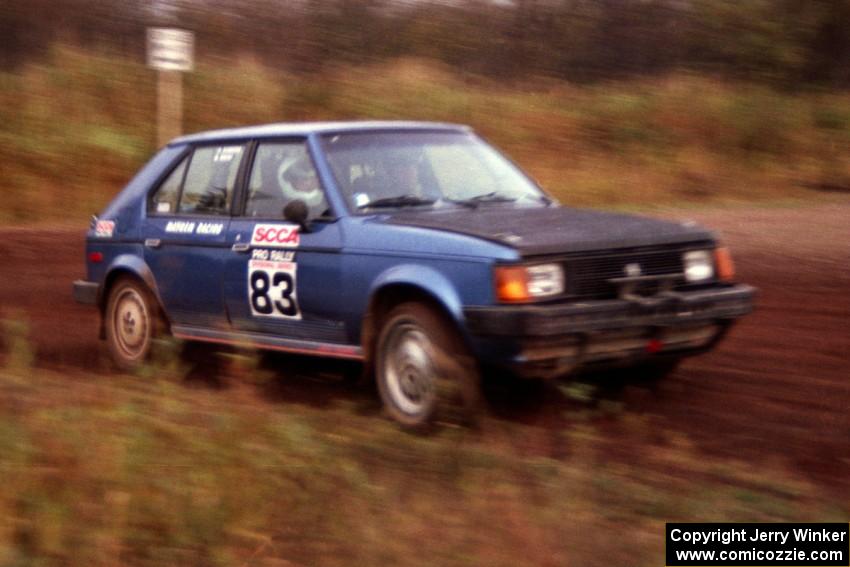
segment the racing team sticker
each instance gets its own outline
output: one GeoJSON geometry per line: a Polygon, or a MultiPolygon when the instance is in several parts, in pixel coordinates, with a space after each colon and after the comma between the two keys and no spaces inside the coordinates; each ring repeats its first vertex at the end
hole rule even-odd
{"type": "Polygon", "coordinates": [[[252,246],[287,248],[295,248],[299,246],[300,240],[299,229],[298,225],[290,224],[258,224],[254,226],[251,242],[252,246]]]}

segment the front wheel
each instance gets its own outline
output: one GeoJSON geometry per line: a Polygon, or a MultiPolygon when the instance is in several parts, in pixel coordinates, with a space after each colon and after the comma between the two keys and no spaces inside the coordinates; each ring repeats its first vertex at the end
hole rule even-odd
{"type": "Polygon", "coordinates": [[[455,407],[461,411],[464,419],[468,419],[476,407],[479,396],[479,373],[476,362],[451,324],[437,311],[421,303],[404,303],[393,309],[386,318],[381,328],[376,347],[376,380],[384,406],[392,418],[407,427],[422,427],[432,422],[438,416],[455,407]]]}
{"type": "Polygon", "coordinates": [[[105,327],[107,344],[112,360],[121,370],[131,370],[140,366],[147,358],[150,353],[152,342],[157,330],[157,314],[156,306],[147,288],[136,280],[125,278],[117,282],[110,291],[105,316],[105,327]]]}

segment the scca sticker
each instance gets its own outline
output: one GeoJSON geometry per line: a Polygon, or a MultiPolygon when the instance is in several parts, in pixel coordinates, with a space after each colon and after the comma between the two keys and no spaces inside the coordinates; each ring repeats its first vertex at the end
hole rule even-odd
{"type": "Polygon", "coordinates": [[[95,236],[103,238],[111,238],[113,235],[115,226],[115,222],[110,220],[97,220],[95,228],[95,236]]]}
{"type": "Polygon", "coordinates": [[[257,224],[253,229],[251,244],[255,246],[286,248],[294,248],[299,246],[300,238],[299,236],[298,225],[274,224],[257,224]]]}

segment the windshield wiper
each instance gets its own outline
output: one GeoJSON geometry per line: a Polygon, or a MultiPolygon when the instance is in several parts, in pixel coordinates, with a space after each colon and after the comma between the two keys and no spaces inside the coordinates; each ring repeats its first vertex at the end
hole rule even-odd
{"type": "Polygon", "coordinates": [[[383,198],[358,206],[357,209],[360,210],[371,208],[387,208],[426,205],[431,205],[435,203],[436,199],[427,199],[411,194],[407,194],[398,196],[383,198]]]}
{"type": "Polygon", "coordinates": [[[481,194],[465,199],[450,199],[449,201],[454,203],[472,207],[475,208],[479,203],[490,202],[515,202],[517,198],[501,195],[496,191],[481,194]]]}
{"type": "Polygon", "coordinates": [[[495,191],[478,195],[465,200],[471,202],[513,202],[517,200],[517,198],[501,195],[496,191],[495,191]]]}

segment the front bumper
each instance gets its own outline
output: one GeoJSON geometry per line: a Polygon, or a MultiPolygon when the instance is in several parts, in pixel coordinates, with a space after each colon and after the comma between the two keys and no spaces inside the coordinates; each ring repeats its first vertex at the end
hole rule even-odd
{"type": "Polygon", "coordinates": [[[714,346],[737,318],[752,311],[755,291],[751,286],[738,285],[687,292],[667,292],[650,297],[579,302],[561,305],[537,305],[482,307],[469,307],[464,310],[468,329],[478,345],[481,357],[508,365],[523,375],[531,377],[551,377],[564,374],[580,367],[632,363],[658,356],[685,356],[706,351],[714,346]]]}
{"type": "Polygon", "coordinates": [[[73,296],[76,302],[80,303],[93,305],[97,304],[99,289],[99,284],[82,280],[76,280],[73,284],[73,296]]]}

